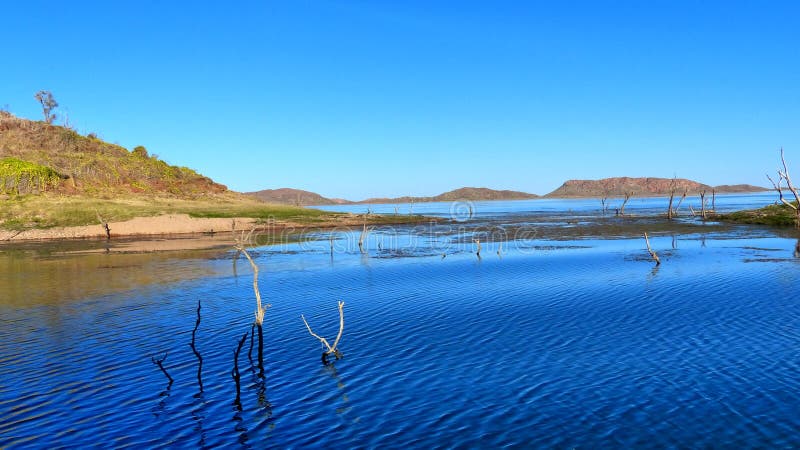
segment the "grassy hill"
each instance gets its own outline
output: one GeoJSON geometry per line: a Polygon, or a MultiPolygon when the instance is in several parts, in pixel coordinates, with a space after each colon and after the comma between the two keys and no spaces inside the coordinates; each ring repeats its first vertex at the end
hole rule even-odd
{"type": "Polygon", "coordinates": [[[314,224],[339,221],[341,215],[310,209],[271,204],[234,192],[189,168],[170,165],[140,147],[130,150],[105,142],[91,135],[83,136],[68,128],[16,117],[0,110],[0,229],[13,230],[67,226],[94,225],[101,221],[121,221],[133,218],[178,213],[187,214],[191,217],[243,217],[284,221],[301,224],[314,224]]]}
{"type": "Polygon", "coordinates": [[[149,155],[144,147],[138,147],[132,151],[103,141],[91,135],[83,136],[68,128],[19,118],[5,112],[0,112],[0,191],[7,194],[37,194],[45,192],[53,192],[68,195],[80,195],[106,197],[128,194],[149,194],[184,199],[204,198],[229,192],[226,187],[188,168],[170,165],[153,155],[149,155]]]}

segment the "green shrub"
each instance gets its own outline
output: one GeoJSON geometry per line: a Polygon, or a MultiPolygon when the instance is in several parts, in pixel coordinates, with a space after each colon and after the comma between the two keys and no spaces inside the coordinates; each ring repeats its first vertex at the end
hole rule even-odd
{"type": "Polygon", "coordinates": [[[149,156],[147,151],[145,147],[143,146],[137,146],[132,150],[132,154],[138,157],[144,158],[148,158],[149,156]]]}

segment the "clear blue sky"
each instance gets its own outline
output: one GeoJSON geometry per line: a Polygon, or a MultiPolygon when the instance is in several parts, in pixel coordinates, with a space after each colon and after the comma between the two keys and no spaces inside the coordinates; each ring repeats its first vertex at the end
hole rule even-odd
{"type": "Polygon", "coordinates": [[[140,144],[172,164],[189,166],[239,191],[290,186],[357,200],[368,196],[432,195],[464,185],[547,193],[567,179],[618,176],[684,177],[711,184],[746,183],[766,185],[764,173],[775,169],[781,145],[800,176],[800,2],[602,1],[404,1],[390,2],[346,0],[229,2],[85,2],[25,0],[2,5],[3,44],[0,72],[0,105],[23,117],[38,118],[42,115],[32,95],[40,89],[50,89],[81,133],[93,132],[129,148],[140,144]]]}

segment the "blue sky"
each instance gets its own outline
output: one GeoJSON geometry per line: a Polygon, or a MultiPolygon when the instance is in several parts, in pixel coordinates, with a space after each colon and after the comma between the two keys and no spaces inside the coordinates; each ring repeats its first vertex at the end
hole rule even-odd
{"type": "Polygon", "coordinates": [[[51,90],[80,133],[92,132],[129,148],[142,144],[168,162],[193,168],[238,191],[292,186],[350,200],[374,196],[433,195],[462,186],[483,186],[545,194],[567,179],[618,176],[686,177],[710,184],[747,183],[766,185],[764,173],[775,169],[781,145],[800,175],[800,2],[624,1],[517,1],[318,1],[202,2],[8,2],[1,15],[5,39],[0,75],[0,102],[17,115],[38,119],[42,114],[32,95],[40,89],[51,90]]]}

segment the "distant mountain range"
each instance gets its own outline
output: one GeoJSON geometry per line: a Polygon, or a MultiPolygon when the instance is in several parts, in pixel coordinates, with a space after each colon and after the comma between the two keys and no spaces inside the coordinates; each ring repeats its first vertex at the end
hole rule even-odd
{"type": "Polygon", "coordinates": [[[710,194],[713,189],[716,193],[739,193],[768,191],[766,188],[745,184],[712,186],[686,179],[613,177],[597,180],[568,180],[557,189],[549,193],[545,197],[556,198],[605,197],[622,196],[628,193],[639,197],[668,195],[673,189],[676,194],[681,195],[685,192],[691,195],[706,191],[710,194]]]}
{"type": "Polygon", "coordinates": [[[245,193],[266,202],[303,206],[318,205],[345,204],[405,203],[439,202],[461,200],[481,201],[494,200],[516,200],[538,198],[538,195],[523,192],[506,190],[496,190],[485,188],[463,187],[434,196],[426,197],[418,197],[408,196],[393,198],[371,198],[359,201],[353,201],[341,199],[327,198],[312,192],[290,188],[270,189],[245,193]]]}
{"type": "MultiPolygon", "coordinates": [[[[653,196],[668,195],[673,188],[677,194],[696,194],[704,190],[710,193],[712,189],[717,193],[737,193],[766,191],[766,188],[746,184],[711,186],[690,180],[683,179],[614,177],[598,180],[569,180],[560,187],[544,196],[549,198],[610,197],[631,193],[635,196],[653,196]]],[[[462,200],[477,201],[502,200],[518,200],[539,198],[539,195],[524,192],[508,190],[495,190],[487,188],[463,187],[434,196],[426,197],[416,197],[408,196],[392,198],[371,198],[359,201],[354,201],[325,197],[313,192],[288,188],[270,189],[246,193],[265,202],[303,206],[341,204],[442,202],[462,200]]]]}

